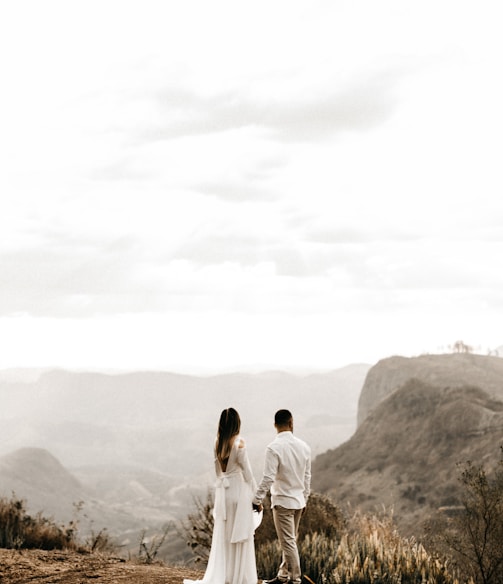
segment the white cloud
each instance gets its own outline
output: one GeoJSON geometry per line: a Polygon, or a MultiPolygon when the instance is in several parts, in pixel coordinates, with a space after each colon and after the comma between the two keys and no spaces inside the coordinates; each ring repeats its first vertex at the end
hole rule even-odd
{"type": "Polygon", "coordinates": [[[159,364],[278,362],[329,364],[334,354],[352,360],[373,359],[379,352],[436,350],[436,338],[501,345],[495,334],[500,314],[501,196],[502,114],[500,8],[497,3],[425,2],[412,6],[399,1],[343,3],[259,2],[246,6],[230,2],[118,2],[106,0],[78,5],[59,1],[2,5],[0,17],[3,92],[0,96],[1,275],[0,310],[4,325],[0,333],[7,364],[84,363],[130,363],[159,364]],[[168,360],[156,339],[162,329],[173,358],[168,360]],[[70,335],[78,349],[73,355],[64,342],[70,335]],[[122,336],[128,329],[136,340],[129,345],[122,336]],[[39,353],[36,348],[45,335],[51,337],[39,353]]]}

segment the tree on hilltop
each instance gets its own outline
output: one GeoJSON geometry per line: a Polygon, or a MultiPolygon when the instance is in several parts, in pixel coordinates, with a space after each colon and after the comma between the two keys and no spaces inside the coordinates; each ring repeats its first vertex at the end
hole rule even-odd
{"type": "Polygon", "coordinates": [[[455,353],[472,353],[474,348],[466,344],[461,340],[457,340],[454,344],[449,346],[450,349],[455,353]]]}

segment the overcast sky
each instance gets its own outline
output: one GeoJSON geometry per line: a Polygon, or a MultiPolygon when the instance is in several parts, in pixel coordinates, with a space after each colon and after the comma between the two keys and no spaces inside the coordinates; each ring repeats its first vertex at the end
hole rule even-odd
{"type": "Polygon", "coordinates": [[[442,351],[459,338],[484,353],[503,344],[503,114],[501,2],[431,1],[189,1],[5,1],[0,4],[0,367],[49,366],[122,369],[153,368],[184,371],[223,370],[258,366],[332,369],[356,362],[373,363],[392,354],[410,355],[442,351]]]}

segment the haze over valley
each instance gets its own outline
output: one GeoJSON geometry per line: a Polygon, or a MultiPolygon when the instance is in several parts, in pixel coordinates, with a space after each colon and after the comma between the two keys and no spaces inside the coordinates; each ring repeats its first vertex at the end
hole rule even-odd
{"type": "Polygon", "coordinates": [[[261,474],[264,449],[274,435],[273,416],[277,409],[287,407],[294,413],[297,432],[310,443],[315,456],[346,441],[356,429],[358,399],[369,365],[355,364],[329,372],[305,375],[271,372],[200,377],[160,372],[140,372],[114,375],[90,372],[14,370],[0,372],[0,388],[2,436],[0,440],[0,492],[9,497],[12,491],[26,499],[32,512],[43,510],[65,522],[75,515],[74,503],[84,501],[83,511],[94,528],[105,526],[113,533],[120,534],[186,517],[195,496],[205,497],[213,476],[212,446],[221,409],[231,406],[237,408],[242,417],[242,434],[246,440],[254,473],[258,480],[261,474]]]}

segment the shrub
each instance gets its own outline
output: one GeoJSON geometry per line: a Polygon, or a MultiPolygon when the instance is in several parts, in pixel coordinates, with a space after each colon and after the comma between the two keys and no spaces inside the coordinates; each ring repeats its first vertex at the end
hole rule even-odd
{"type": "Polygon", "coordinates": [[[470,460],[462,467],[459,479],[463,488],[460,505],[448,508],[430,523],[430,538],[437,549],[449,551],[462,571],[473,578],[477,584],[502,584],[503,578],[503,457],[490,475],[482,466],[475,466],[470,460]]]}
{"type": "Polygon", "coordinates": [[[207,562],[211,545],[212,535],[214,522],[212,513],[213,509],[213,499],[212,492],[208,491],[207,496],[205,501],[198,497],[193,498],[195,509],[181,525],[181,535],[185,540],[195,557],[195,562],[207,562]]]}
{"type": "MultiPolygon", "coordinates": [[[[322,533],[330,537],[337,537],[341,532],[345,524],[345,519],[340,509],[327,497],[318,493],[312,493],[309,498],[306,508],[301,520],[299,528],[299,542],[308,535],[316,533],[322,533]]],[[[262,523],[256,532],[255,539],[256,547],[271,541],[275,541],[277,537],[274,524],[269,494],[264,501],[264,510],[262,523]]]]}
{"type": "Polygon", "coordinates": [[[84,542],[84,548],[91,553],[100,552],[115,552],[117,548],[116,544],[111,538],[107,530],[107,528],[103,528],[97,533],[92,529],[89,535],[84,542]]]}
{"type": "Polygon", "coordinates": [[[27,514],[25,507],[25,501],[17,498],[13,494],[12,499],[0,498],[0,547],[4,548],[27,549],[42,549],[46,550],[59,549],[76,549],[76,525],[71,521],[68,526],[58,526],[51,520],[44,517],[39,513],[34,517],[27,514]]]}
{"type": "Polygon", "coordinates": [[[170,528],[169,525],[163,528],[161,536],[155,535],[150,538],[146,538],[146,529],[142,530],[140,534],[138,561],[145,564],[151,564],[155,562],[159,551],[167,536],[170,528]]]}

